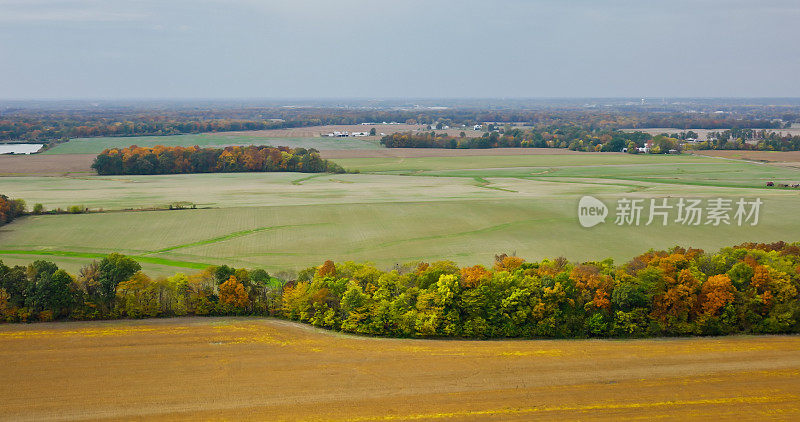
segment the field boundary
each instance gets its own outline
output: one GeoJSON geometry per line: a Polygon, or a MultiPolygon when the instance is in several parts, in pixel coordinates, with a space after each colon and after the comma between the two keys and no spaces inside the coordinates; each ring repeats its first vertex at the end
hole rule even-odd
{"type": "MultiPolygon", "coordinates": [[[[85,258],[100,259],[105,258],[108,254],[98,253],[49,250],[45,251],[41,250],[0,250],[0,255],[27,255],[50,256],[56,256],[76,258],[85,258]]],[[[142,255],[126,255],[137,261],[144,263],[182,268],[199,269],[205,269],[213,264],[184,261],[155,257],[150,257],[142,255]]]]}

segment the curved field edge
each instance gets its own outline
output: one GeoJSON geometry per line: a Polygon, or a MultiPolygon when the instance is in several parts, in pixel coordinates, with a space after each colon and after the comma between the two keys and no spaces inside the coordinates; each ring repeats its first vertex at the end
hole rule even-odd
{"type": "MultiPolygon", "coordinates": [[[[83,258],[100,259],[104,258],[109,254],[84,252],[63,251],[51,250],[0,250],[0,255],[27,255],[47,257],[48,256],[76,258],[83,258]]],[[[128,255],[133,259],[142,263],[190,269],[205,269],[213,264],[204,263],[181,261],[163,258],[135,255],[128,255]]]]}

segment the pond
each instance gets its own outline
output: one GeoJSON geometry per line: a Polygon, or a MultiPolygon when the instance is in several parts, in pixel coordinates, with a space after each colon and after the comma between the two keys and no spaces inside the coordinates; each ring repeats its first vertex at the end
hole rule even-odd
{"type": "Polygon", "coordinates": [[[43,146],[43,144],[0,144],[0,154],[7,154],[11,153],[18,154],[29,154],[34,153],[40,150],[43,146]]]}

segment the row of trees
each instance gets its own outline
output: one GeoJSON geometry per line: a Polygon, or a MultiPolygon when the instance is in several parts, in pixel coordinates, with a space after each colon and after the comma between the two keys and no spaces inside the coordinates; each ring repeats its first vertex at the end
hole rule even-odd
{"type": "Polygon", "coordinates": [[[341,173],[345,172],[341,166],[320,157],[318,151],[314,149],[260,146],[230,146],[223,149],[192,147],[172,147],[158,146],[150,148],[133,145],[127,148],[117,149],[107,149],[97,156],[92,166],[100,175],[201,173],[222,172],[275,172],[282,171],[316,173],[322,172],[341,173]]]}
{"type": "Polygon", "coordinates": [[[588,129],[583,126],[549,126],[525,128],[502,129],[485,133],[479,137],[466,137],[464,133],[457,137],[441,132],[407,133],[395,133],[381,138],[381,144],[388,148],[439,148],[456,149],[495,148],[501,147],[566,148],[578,151],[591,151],[618,152],[625,148],[634,153],[637,147],[644,147],[648,141],[652,141],[651,152],[658,153],[666,153],[670,150],[692,149],[697,150],[750,150],[773,151],[800,151],[800,135],[763,130],[745,129],[732,129],[716,132],[709,132],[705,140],[699,139],[699,135],[692,131],[669,134],[666,133],[654,136],[641,131],[627,132],[618,130],[598,129],[588,129]]]}
{"type": "Polygon", "coordinates": [[[0,194],[0,226],[10,222],[15,218],[23,214],[26,209],[26,204],[24,200],[20,199],[11,199],[5,195],[0,194]]]}
{"type": "Polygon", "coordinates": [[[194,275],[177,274],[172,277],[153,279],[142,273],[136,261],[116,253],[83,267],[75,277],[46,261],[37,261],[26,267],[0,265],[0,317],[7,322],[69,318],[74,319],[129,318],[188,315],[275,315],[335,330],[372,335],[407,337],[520,338],[631,337],[671,335],[714,335],[738,333],[799,333],[800,325],[800,244],[775,243],[771,244],[742,244],[710,255],[696,249],[673,248],[667,251],[649,251],[618,267],[610,259],[574,264],[562,258],[531,263],[509,255],[498,255],[492,269],[481,266],[461,267],[449,261],[407,264],[386,272],[367,264],[325,262],[322,266],[309,268],[284,284],[261,270],[234,269],[226,266],[212,267],[194,275]]]}
{"type": "Polygon", "coordinates": [[[693,149],[704,150],[747,150],[770,151],[796,151],[800,150],[800,135],[792,135],[789,133],[777,132],[764,130],[744,129],[732,129],[721,131],[709,132],[705,140],[701,140],[692,146],[693,149]]]}
{"type": "Polygon", "coordinates": [[[160,317],[191,315],[227,315],[238,314],[271,315],[279,308],[281,284],[263,270],[232,269],[226,266],[212,267],[193,275],[177,274],[170,277],[154,279],[141,272],[141,267],[134,259],[118,254],[111,254],[101,260],[93,262],[81,268],[75,277],[51,262],[42,260],[36,261],[26,267],[20,266],[9,267],[0,263],[0,319],[9,322],[46,321],[65,318],[81,320],[98,319],[160,317]]]}
{"type": "Polygon", "coordinates": [[[463,132],[459,137],[450,136],[445,133],[397,133],[385,136],[380,140],[381,144],[388,148],[429,148],[470,149],[510,147],[519,148],[565,148],[584,151],[607,151],[618,152],[632,143],[643,146],[646,141],[650,140],[651,136],[643,132],[625,132],[617,130],[590,130],[580,126],[544,126],[521,129],[517,128],[488,132],[479,137],[466,137],[463,132]]]}

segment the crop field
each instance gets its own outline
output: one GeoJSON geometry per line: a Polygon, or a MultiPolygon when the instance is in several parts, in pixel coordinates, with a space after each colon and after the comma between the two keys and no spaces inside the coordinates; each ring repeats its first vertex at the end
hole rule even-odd
{"type": "Polygon", "coordinates": [[[333,132],[369,132],[373,127],[378,134],[425,130],[427,126],[423,125],[401,123],[403,124],[343,125],[334,125],[310,126],[291,128],[248,131],[226,132],[230,134],[245,137],[318,137],[333,132]]]}
{"type": "Polygon", "coordinates": [[[115,251],[133,255],[155,276],[194,271],[206,265],[223,263],[251,268],[262,267],[271,272],[304,268],[328,259],[370,261],[384,268],[412,261],[451,259],[460,264],[491,264],[495,253],[515,253],[529,259],[563,256],[575,261],[612,257],[620,263],[645,250],[680,245],[710,249],[750,241],[792,240],[790,234],[800,232],[800,221],[796,209],[800,193],[793,189],[765,189],[766,180],[800,180],[800,171],[792,168],[706,157],[563,153],[532,155],[341,158],[335,160],[349,168],[361,169],[361,174],[246,173],[144,176],[0,176],[0,192],[53,208],[78,204],[108,212],[76,215],[26,216],[0,229],[0,259],[9,264],[24,263],[47,257],[73,271],[93,258],[115,251]],[[582,195],[594,195],[610,205],[620,198],[762,198],[764,205],[758,226],[616,226],[613,213],[604,224],[587,230],[577,223],[577,202],[582,195]],[[162,206],[177,201],[194,202],[199,209],[168,211],[123,211],[162,206]]]}
{"type": "Polygon", "coordinates": [[[304,137],[282,137],[243,135],[230,132],[189,135],[123,137],[77,138],[49,149],[41,154],[46,155],[79,154],[97,154],[108,148],[124,148],[135,144],[141,147],[153,147],[158,145],[169,146],[182,146],[221,147],[235,145],[261,145],[297,147],[323,149],[376,149],[381,147],[377,139],[354,138],[304,137]]]}
{"type": "MultiPolygon", "coordinates": [[[[183,146],[220,147],[234,145],[263,145],[314,148],[320,150],[378,150],[383,148],[379,145],[380,133],[410,132],[425,131],[426,126],[402,124],[378,124],[376,125],[335,125],[249,131],[239,131],[163,136],[107,137],[77,138],[55,146],[42,153],[44,155],[81,154],[97,154],[108,148],[123,148],[134,144],[143,147],[152,147],[157,145],[172,146],[183,146]],[[336,138],[321,136],[333,132],[368,132],[374,128],[378,136],[336,138]]],[[[481,136],[482,132],[464,128],[437,132],[457,136],[463,131],[470,137],[481,136]]]]}
{"type": "MultiPolygon", "coordinates": [[[[403,124],[391,125],[378,124],[380,125],[336,125],[250,131],[239,131],[163,136],[107,137],[77,138],[48,149],[42,155],[85,154],[97,154],[108,148],[123,148],[134,144],[143,147],[152,147],[157,145],[172,146],[182,146],[221,147],[233,145],[263,145],[314,148],[321,150],[372,150],[381,149],[378,136],[337,138],[321,136],[332,132],[368,132],[375,127],[377,134],[424,130],[424,126],[403,124]]],[[[471,136],[480,136],[480,132],[468,130],[471,136]]]]}
{"type": "Polygon", "coordinates": [[[94,172],[91,167],[96,154],[47,155],[46,155],[38,154],[30,156],[24,155],[0,155],[0,176],[31,175],[63,175],[73,173],[93,174],[94,172]]]}
{"type": "Polygon", "coordinates": [[[800,164],[800,151],[789,151],[785,152],[769,151],[754,151],[732,150],[713,150],[711,151],[698,151],[698,153],[707,156],[718,157],[728,159],[735,159],[792,165],[796,166],[800,164]]]}
{"type": "Polygon", "coordinates": [[[741,420],[793,420],[800,417],[800,337],[790,336],[665,339],[617,341],[610,340],[456,341],[385,339],[345,336],[279,320],[255,318],[183,318],[163,320],[49,323],[0,326],[0,354],[4,363],[0,368],[0,419],[17,421],[98,419],[367,421],[418,420],[618,420],[622,419],[741,420]]]}

